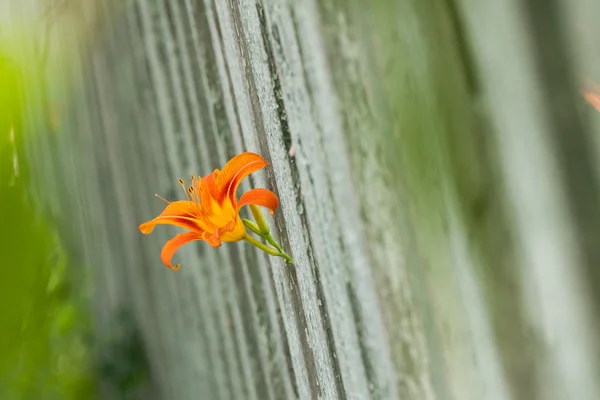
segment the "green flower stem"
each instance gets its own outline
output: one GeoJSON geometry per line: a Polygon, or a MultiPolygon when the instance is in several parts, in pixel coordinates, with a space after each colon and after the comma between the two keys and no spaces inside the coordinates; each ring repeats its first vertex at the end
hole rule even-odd
{"type": "Polygon", "coordinates": [[[263,236],[267,241],[281,253],[284,253],[283,249],[281,247],[275,240],[270,233],[267,233],[267,234],[263,236]]]}
{"type": "Polygon", "coordinates": [[[270,229],[258,205],[250,204],[249,206],[253,216],[261,232],[261,236],[265,236],[266,234],[270,234],[270,229]]]}
{"type": "Polygon", "coordinates": [[[289,264],[294,264],[294,262],[293,258],[288,255],[288,254],[283,251],[280,251],[280,256],[286,260],[289,264]]]}
{"type": "Polygon", "coordinates": [[[281,253],[285,253],[279,244],[275,240],[271,234],[270,229],[258,205],[251,204],[250,208],[256,223],[251,223],[253,222],[247,220],[243,220],[247,227],[265,239],[274,247],[281,253]],[[259,231],[256,230],[258,227],[259,231]]]}
{"type": "Polygon", "coordinates": [[[259,241],[251,236],[247,234],[243,238],[251,244],[270,255],[277,256],[284,258],[288,262],[292,264],[294,263],[293,259],[288,255],[284,252],[273,248],[259,241]]]}

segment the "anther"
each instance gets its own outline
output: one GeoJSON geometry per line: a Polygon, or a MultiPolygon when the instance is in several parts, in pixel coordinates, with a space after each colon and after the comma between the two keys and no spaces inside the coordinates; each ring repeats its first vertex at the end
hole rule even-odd
{"type": "Polygon", "coordinates": [[[186,186],[184,182],[180,177],[178,180],[183,189],[186,196],[186,200],[190,201],[194,200],[188,195],[188,190],[186,190],[186,186]]]}

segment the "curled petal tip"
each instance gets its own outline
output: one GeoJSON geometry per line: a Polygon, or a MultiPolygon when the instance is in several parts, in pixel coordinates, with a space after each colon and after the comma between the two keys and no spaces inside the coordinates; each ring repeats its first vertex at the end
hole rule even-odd
{"type": "Polygon", "coordinates": [[[181,266],[178,264],[174,266],[171,265],[171,258],[180,247],[185,244],[191,241],[197,240],[201,240],[202,238],[200,234],[193,232],[186,232],[177,235],[171,239],[166,242],[161,252],[161,258],[164,265],[168,268],[177,271],[181,266]]]}
{"type": "Polygon", "coordinates": [[[146,234],[148,234],[152,232],[154,228],[154,224],[146,222],[138,226],[141,233],[146,234]]]}

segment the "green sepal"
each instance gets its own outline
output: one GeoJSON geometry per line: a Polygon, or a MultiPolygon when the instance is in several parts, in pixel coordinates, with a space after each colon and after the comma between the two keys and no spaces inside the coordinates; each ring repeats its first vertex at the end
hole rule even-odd
{"type": "Polygon", "coordinates": [[[242,221],[247,228],[253,232],[260,236],[262,236],[262,234],[258,225],[252,221],[251,221],[247,219],[242,219],[242,221]]]}

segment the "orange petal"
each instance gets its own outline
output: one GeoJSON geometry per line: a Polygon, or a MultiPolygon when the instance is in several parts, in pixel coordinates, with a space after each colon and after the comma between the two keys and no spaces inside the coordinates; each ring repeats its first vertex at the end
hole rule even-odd
{"type": "Polygon", "coordinates": [[[215,170],[214,172],[198,180],[197,187],[199,195],[199,199],[204,209],[204,214],[207,216],[214,214],[213,205],[213,199],[216,201],[219,196],[217,188],[215,184],[215,177],[218,173],[218,170],[215,170]]]}
{"type": "Polygon", "coordinates": [[[202,234],[194,232],[186,232],[177,235],[171,239],[166,242],[161,252],[161,258],[166,267],[174,270],[178,270],[180,266],[178,263],[176,266],[171,266],[171,259],[175,252],[183,245],[191,241],[198,240],[202,240],[202,234]]]}
{"type": "Polygon", "coordinates": [[[259,155],[248,151],[232,158],[216,176],[215,182],[219,195],[218,202],[222,203],[226,195],[231,199],[232,203],[235,207],[236,201],[235,197],[237,188],[243,179],[252,173],[263,168],[269,164],[259,155]]]}
{"type": "Polygon", "coordinates": [[[216,228],[223,228],[236,217],[236,210],[228,197],[219,195],[215,183],[215,177],[218,173],[218,169],[216,171],[201,179],[198,191],[200,192],[200,200],[202,204],[203,211],[202,216],[202,221],[205,221],[211,225],[205,228],[206,231],[214,232],[216,228]]]}
{"type": "Polygon", "coordinates": [[[271,191],[267,189],[260,188],[256,188],[249,191],[245,193],[241,196],[237,206],[238,211],[242,206],[249,204],[253,204],[269,208],[271,215],[277,207],[279,202],[277,196],[271,191]]]}
{"type": "Polygon", "coordinates": [[[206,241],[207,243],[213,247],[219,247],[221,246],[221,242],[219,230],[217,228],[216,232],[211,235],[210,233],[206,232],[203,234],[202,239],[206,241]]]}
{"type": "Polygon", "coordinates": [[[582,93],[584,97],[596,110],[600,112],[600,94],[584,90],[582,93]]]}
{"type": "Polygon", "coordinates": [[[168,204],[159,216],[150,221],[144,223],[139,226],[140,231],[144,234],[148,234],[152,232],[154,228],[157,224],[169,224],[184,228],[193,231],[200,232],[204,230],[198,225],[198,214],[199,206],[197,203],[189,201],[175,201],[168,204]]]}

